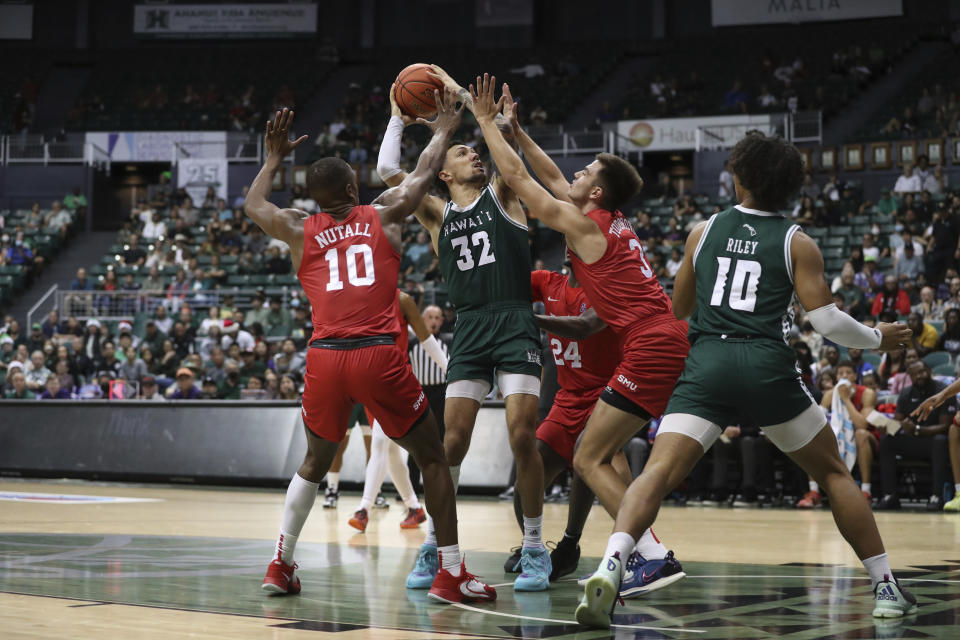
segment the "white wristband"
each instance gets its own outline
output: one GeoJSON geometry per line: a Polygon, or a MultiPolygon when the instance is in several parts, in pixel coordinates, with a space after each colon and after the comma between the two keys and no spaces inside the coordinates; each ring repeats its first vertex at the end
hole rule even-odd
{"type": "Polygon", "coordinates": [[[382,180],[386,180],[401,172],[400,163],[402,134],[404,127],[402,119],[398,116],[391,116],[381,144],[378,156],[377,169],[378,174],[382,180]]]}
{"type": "Polygon", "coordinates": [[[882,335],[878,329],[865,326],[837,308],[835,304],[831,304],[814,310],[807,313],[807,317],[815,329],[825,337],[836,343],[847,347],[860,348],[878,348],[881,343],[882,335]]]}
{"type": "Polygon", "coordinates": [[[448,356],[443,352],[439,342],[432,334],[428,338],[420,343],[422,348],[435,363],[446,373],[448,362],[448,356]]]}

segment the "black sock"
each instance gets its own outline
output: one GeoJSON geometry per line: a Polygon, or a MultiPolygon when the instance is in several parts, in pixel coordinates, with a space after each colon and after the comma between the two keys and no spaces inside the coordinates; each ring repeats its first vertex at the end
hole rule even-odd
{"type": "Polygon", "coordinates": [[[565,530],[563,538],[563,542],[567,542],[569,544],[573,545],[577,545],[583,533],[571,534],[565,530]]]}

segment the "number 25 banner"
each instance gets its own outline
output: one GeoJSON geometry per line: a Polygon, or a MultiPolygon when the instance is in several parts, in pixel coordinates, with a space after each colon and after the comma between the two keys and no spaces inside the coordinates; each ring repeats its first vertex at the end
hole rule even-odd
{"type": "Polygon", "coordinates": [[[178,187],[184,187],[194,202],[194,206],[199,207],[202,203],[208,188],[213,186],[218,198],[227,199],[227,160],[223,158],[188,158],[177,161],[178,174],[177,181],[178,187]]]}

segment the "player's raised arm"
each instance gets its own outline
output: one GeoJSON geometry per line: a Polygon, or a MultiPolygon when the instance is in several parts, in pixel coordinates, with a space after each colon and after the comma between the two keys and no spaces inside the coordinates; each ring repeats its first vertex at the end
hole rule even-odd
{"type": "Polygon", "coordinates": [[[905,347],[913,332],[904,324],[879,323],[876,328],[867,327],[837,308],[832,299],[832,295],[825,279],[823,258],[817,245],[810,237],[801,232],[796,232],[791,241],[792,266],[796,293],[803,308],[808,310],[807,317],[815,329],[825,337],[838,344],[849,347],[878,349],[882,351],[896,350],[905,347]]]}
{"type": "Polygon", "coordinates": [[[595,223],[581,213],[575,205],[555,198],[530,176],[519,156],[504,138],[494,120],[504,101],[503,97],[498,101],[494,100],[495,77],[484,74],[483,78],[477,77],[476,89],[472,84],[473,100],[473,111],[477,119],[492,158],[505,182],[534,214],[540,220],[552,229],[574,237],[596,229],[595,223]]]}
{"type": "Polygon", "coordinates": [[[515,139],[523,152],[531,168],[536,176],[556,198],[570,202],[568,192],[570,185],[557,165],[519,125],[517,114],[518,106],[512,97],[509,87],[505,82],[503,86],[503,115],[512,127],[515,139]]]}
{"type": "Polygon", "coordinates": [[[445,90],[442,97],[439,91],[435,91],[435,98],[438,110],[435,119],[431,121],[417,119],[421,123],[426,125],[434,131],[432,138],[419,157],[417,165],[413,172],[407,175],[399,185],[384,192],[372,203],[380,209],[381,219],[389,223],[398,223],[417,209],[427,193],[437,173],[441,167],[453,133],[459,125],[462,117],[462,108],[456,108],[454,96],[449,90],[445,90]]]}
{"type": "Polygon", "coordinates": [[[275,174],[282,165],[284,158],[309,137],[305,135],[293,141],[288,138],[294,112],[285,108],[281,111],[277,111],[273,120],[267,120],[265,137],[266,161],[249,189],[244,206],[245,213],[268,235],[287,243],[294,251],[302,239],[303,221],[308,217],[308,213],[295,209],[281,209],[268,200],[275,174]]]}
{"type": "Polygon", "coordinates": [[[600,319],[595,310],[591,307],[578,316],[566,316],[534,315],[538,325],[549,333],[562,337],[578,340],[583,340],[601,331],[607,327],[606,323],[600,319]]]}

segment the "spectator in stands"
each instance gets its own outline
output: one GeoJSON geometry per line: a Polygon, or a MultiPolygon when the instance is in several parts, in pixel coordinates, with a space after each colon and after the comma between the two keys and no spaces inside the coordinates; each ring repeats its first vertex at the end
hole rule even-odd
{"type": "MultiPolygon", "coordinates": [[[[192,198],[188,196],[184,199],[182,206],[179,209],[179,219],[183,221],[183,227],[191,227],[197,224],[199,217],[199,212],[194,206],[192,198]]],[[[183,233],[188,230],[178,227],[177,233],[183,233]]]]}
{"type": "Polygon", "coordinates": [[[723,108],[728,111],[734,111],[746,113],[748,108],[749,97],[742,87],[742,83],[736,79],[730,89],[725,92],[722,104],[723,108]]]}
{"type": "Polygon", "coordinates": [[[49,339],[60,333],[59,311],[53,310],[49,312],[47,317],[42,324],[41,329],[45,337],[49,339]]]}
{"type": "Polygon", "coordinates": [[[914,282],[919,275],[925,272],[925,267],[923,258],[915,252],[915,247],[912,241],[908,244],[904,244],[903,248],[903,253],[895,259],[894,271],[893,275],[899,282],[914,282]]]}
{"type": "Polygon", "coordinates": [[[848,348],[848,361],[853,368],[855,374],[855,384],[863,384],[863,377],[868,373],[874,372],[874,368],[872,364],[863,359],[863,349],[848,348]]]}
{"type": "Polygon", "coordinates": [[[843,298],[845,311],[853,317],[859,320],[863,317],[866,306],[864,291],[860,287],[855,284],[855,275],[853,267],[850,263],[845,263],[840,276],[841,285],[834,292],[843,298]]]}
{"type": "Polygon", "coordinates": [[[908,315],[907,323],[913,334],[911,337],[912,347],[917,350],[918,354],[921,358],[935,349],[939,342],[939,334],[935,328],[930,324],[924,321],[923,315],[919,313],[913,312],[908,315]]]}
{"type": "Polygon", "coordinates": [[[810,198],[812,202],[821,196],[821,189],[815,183],[811,173],[807,172],[804,176],[803,183],[798,194],[801,198],[805,197],[810,198]]]}
{"type": "Polygon", "coordinates": [[[70,399],[71,397],[70,389],[62,388],[58,376],[55,374],[51,374],[47,379],[44,390],[39,394],[38,399],[70,399]]]}
{"type": "Polygon", "coordinates": [[[651,221],[649,214],[644,211],[640,211],[637,215],[637,223],[634,230],[640,240],[645,243],[651,241],[658,244],[663,235],[660,229],[655,225],[651,221]]]}
{"type": "Polygon", "coordinates": [[[167,336],[159,330],[156,320],[152,318],[148,318],[145,323],[144,332],[141,342],[141,346],[145,347],[151,350],[155,356],[162,354],[163,343],[167,336]]]}
{"type": "Polygon", "coordinates": [[[142,378],[148,374],[147,364],[141,359],[137,357],[136,349],[132,346],[128,346],[125,351],[125,362],[121,364],[118,370],[118,377],[131,382],[139,382],[142,378]]]}
{"type": "Polygon", "coordinates": [[[159,393],[157,381],[155,377],[151,375],[147,375],[141,379],[140,388],[140,394],[139,399],[144,400],[161,402],[166,400],[163,395],[159,393]]]}
{"type": "Polygon", "coordinates": [[[298,391],[298,385],[295,379],[289,374],[285,374],[280,377],[278,399],[298,401],[300,400],[300,395],[298,391]]]}
{"type": "Polygon", "coordinates": [[[46,217],[44,223],[44,228],[45,232],[59,235],[61,238],[65,238],[68,228],[72,221],[69,213],[66,209],[62,208],[60,201],[54,201],[51,206],[51,211],[46,217]]]}
{"type": "Polygon", "coordinates": [[[893,393],[899,393],[912,383],[908,373],[909,366],[921,359],[916,349],[909,348],[893,352],[884,353],[881,359],[879,372],[883,386],[893,393]]]}
{"type": "Polygon", "coordinates": [[[141,282],[141,289],[145,291],[158,292],[162,291],[166,289],[166,284],[163,279],[159,274],[158,266],[154,265],[149,268],[149,275],[141,282]]]}
{"type": "Polygon", "coordinates": [[[935,293],[933,288],[929,286],[924,286],[920,292],[920,302],[911,307],[911,311],[919,313],[926,319],[932,321],[939,321],[943,320],[944,314],[944,307],[943,303],[935,298],[935,293]]]}
{"type": "MultiPolygon", "coordinates": [[[[902,315],[908,315],[911,307],[909,298],[906,292],[900,288],[898,278],[894,275],[887,275],[884,279],[884,288],[875,298],[872,306],[871,315],[878,316],[885,311],[890,311],[902,315]]],[[[871,262],[876,262],[865,259],[865,265],[871,262]]]]}
{"type": "Polygon", "coordinates": [[[4,257],[5,263],[9,265],[22,266],[26,268],[28,273],[35,262],[33,252],[25,242],[22,232],[17,232],[14,242],[8,249],[4,257]]]}
{"type": "Polygon", "coordinates": [[[922,189],[922,183],[920,177],[914,174],[912,163],[904,163],[903,174],[897,180],[893,189],[894,193],[902,195],[908,193],[919,193],[922,189]]]}
{"type": "Polygon", "coordinates": [[[173,319],[168,316],[166,307],[162,304],[157,306],[155,313],[155,317],[153,321],[157,329],[164,334],[168,334],[173,326],[173,319]]]}
{"type": "MultiPolygon", "coordinates": [[[[896,261],[906,254],[904,247],[909,244],[913,247],[914,256],[922,257],[924,252],[924,245],[909,231],[903,228],[899,233],[891,234],[888,239],[889,247],[896,261]]],[[[925,273],[925,265],[923,271],[925,273]]]]}
{"type": "Polygon", "coordinates": [[[27,338],[25,343],[28,351],[31,352],[39,350],[42,351],[47,338],[43,333],[41,324],[36,322],[31,325],[31,333],[27,338]]]}
{"type": "Polygon", "coordinates": [[[287,338],[282,343],[280,352],[275,355],[271,366],[277,373],[282,374],[293,372],[301,372],[305,367],[305,360],[297,351],[296,346],[293,339],[287,338]]]}
{"type": "Polygon", "coordinates": [[[63,205],[67,210],[72,211],[85,210],[88,205],[87,200],[81,192],[80,186],[75,186],[70,194],[66,195],[63,199],[63,205]]]}
{"type": "Polygon", "coordinates": [[[247,312],[245,317],[247,322],[252,323],[258,322],[263,325],[266,324],[266,318],[270,310],[266,302],[266,298],[265,294],[262,290],[258,290],[253,296],[251,300],[251,307],[247,312]]]}
{"type": "Polygon", "coordinates": [[[537,104],[531,112],[529,116],[530,124],[535,125],[542,125],[546,123],[548,119],[548,114],[541,104],[537,104]]]}
{"type": "Polygon", "coordinates": [[[838,202],[840,199],[840,186],[838,182],[838,176],[832,173],[822,190],[822,196],[825,201],[838,202]]]}
{"type": "Polygon", "coordinates": [[[95,359],[94,366],[101,374],[105,371],[109,372],[112,378],[118,378],[120,367],[122,363],[116,357],[115,349],[116,349],[114,342],[106,340],[102,343],[101,350],[101,354],[99,358],[95,359]]]}
{"type": "Polygon", "coordinates": [[[166,224],[161,220],[159,212],[152,211],[148,220],[144,225],[142,231],[143,238],[149,241],[156,240],[166,235],[166,224]]]}
{"type": "Polygon", "coordinates": [[[265,318],[265,323],[261,323],[267,336],[288,336],[291,330],[291,320],[288,310],[282,307],[282,301],[280,296],[273,296],[270,301],[269,310],[265,318]]]}
{"type": "Polygon", "coordinates": [[[242,388],[240,384],[240,371],[238,365],[231,362],[226,365],[226,376],[220,385],[219,392],[219,398],[225,400],[239,400],[242,388]]]}
{"type": "Polygon", "coordinates": [[[121,254],[122,259],[124,264],[128,266],[141,266],[145,263],[147,256],[147,251],[139,245],[139,235],[132,234],[128,245],[121,254]]]}
{"type": "Polygon", "coordinates": [[[27,388],[32,392],[37,393],[41,392],[47,380],[51,376],[51,372],[44,364],[44,353],[40,350],[36,350],[31,353],[29,361],[25,364],[24,373],[27,388]]]}
{"type": "Polygon", "coordinates": [[[896,197],[891,196],[889,188],[883,187],[885,188],[881,188],[881,196],[876,205],[877,209],[877,212],[883,215],[895,215],[899,210],[900,202],[896,197]]]}
{"type": "Polygon", "coordinates": [[[908,371],[913,384],[900,394],[894,419],[901,423],[901,430],[896,435],[882,438],[879,448],[879,457],[885,495],[877,505],[877,509],[900,509],[897,461],[897,457],[929,460],[932,465],[932,479],[927,507],[929,511],[940,511],[943,505],[941,494],[946,475],[948,456],[947,430],[956,410],[956,399],[952,398],[932,411],[926,419],[912,418],[911,414],[927,398],[943,390],[947,386],[933,378],[929,366],[920,361],[911,364],[908,371]]]}
{"type": "Polygon", "coordinates": [[[272,246],[268,251],[269,258],[266,262],[264,270],[267,274],[281,275],[288,274],[291,269],[291,262],[287,254],[281,255],[280,248],[276,246],[272,246]]]}
{"type": "Polygon", "coordinates": [[[93,371],[93,359],[87,355],[85,348],[85,339],[80,337],[75,337],[72,341],[72,350],[69,359],[69,372],[76,380],[79,385],[83,378],[90,375],[93,371]]]}
{"type": "Polygon", "coordinates": [[[914,172],[921,184],[921,188],[917,190],[922,191],[922,185],[931,172],[929,165],[929,157],[925,154],[919,154],[917,157],[917,162],[914,168],[914,172]]]}
{"type": "Polygon", "coordinates": [[[69,373],[69,362],[68,358],[59,358],[54,366],[54,375],[57,377],[60,387],[70,393],[71,393],[76,384],[75,378],[69,373]]]}
{"type": "Polygon", "coordinates": [[[236,344],[241,351],[248,349],[252,351],[256,341],[251,333],[242,326],[243,313],[237,310],[234,314],[234,319],[229,319],[224,321],[223,337],[221,341],[221,347],[228,350],[231,344],[236,344]]]}
{"type": "Polygon", "coordinates": [[[12,390],[8,391],[6,395],[6,399],[11,400],[31,400],[35,398],[34,393],[28,389],[25,377],[22,371],[16,370],[11,377],[12,390]]]}
{"type": "Polygon", "coordinates": [[[181,367],[176,371],[175,382],[175,389],[169,395],[169,399],[173,400],[188,399],[200,399],[202,393],[195,387],[195,377],[193,372],[187,367],[181,367]]]}
{"type": "MultiPolygon", "coordinates": [[[[871,498],[871,468],[878,446],[878,437],[873,427],[867,423],[867,417],[876,407],[876,392],[860,384],[856,364],[850,361],[841,361],[837,366],[837,379],[846,379],[850,384],[839,384],[824,394],[820,404],[827,413],[831,412],[834,394],[839,394],[854,426],[857,451],[857,461],[860,471],[862,484],[861,489],[869,502],[871,498]]],[[[813,501],[819,505],[819,493],[813,501]]]]}
{"type": "Polygon", "coordinates": [[[210,349],[209,359],[204,365],[204,372],[206,377],[213,378],[219,384],[225,379],[227,371],[224,351],[218,346],[210,349]]]}
{"type": "Polygon", "coordinates": [[[949,353],[952,360],[956,361],[959,353],[960,355],[960,309],[952,308],[946,311],[944,318],[944,326],[935,351],[945,351],[949,353]]]}
{"type": "Polygon", "coordinates": [[[943,172],[942,165],[937,164],[930,173],[924,180],[922,186],[923,190],[931,194],[940,194],[945,192],[948,187],[948,178],[943,172]]]}

